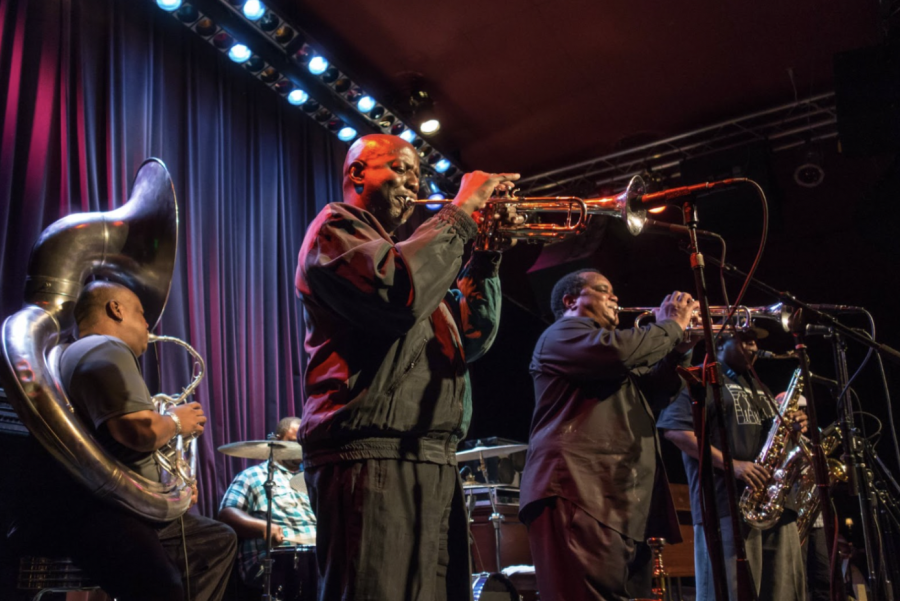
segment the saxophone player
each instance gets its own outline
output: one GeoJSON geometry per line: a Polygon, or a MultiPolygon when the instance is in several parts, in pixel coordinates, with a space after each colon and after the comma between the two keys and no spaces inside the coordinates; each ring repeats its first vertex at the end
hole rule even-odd
{"type": "MultiPolygon", "coordinates": [[[[756,489],[766,486],[770,476],[768,470],[754,462],[766,441],[771,421],[774,417],[773,399],[769,390],[756,376],[752,367],[758,355],[757,341],[769,335],[764,329],[753,327],[744,332],[724,333],[718,338],[716,353],[723,377],[722,395],[729,448],[732,454],[735,476],[738,480],[738,497],[744,485],[756,489]]],[[[743,534],[750,571],[760,600],[801,601],[805,599],[805,575],[799,537],[793,512],[786,510],[777,524],[767,530],[757,530],[743,524],[743,534]]],[[[661,415],[657,425],[681,451],[689,483],[692,518],[694,526],[696,587],[698,601],[711,601],[715,598],[702,521],[700,484],[698,470],[699,445],[693,430],[690,393],[686,388],[661,415]]],[[[706,398],[717,506],[723,543],[730,599],[737,599],[736,561],[729,505],[725,487],[719,429],[713,426],[716,408],[709,390],[706,398]]],[[[798,410],[785,416],[794,422],[794,428],[806,432],[806,414],[798,410]]]]}

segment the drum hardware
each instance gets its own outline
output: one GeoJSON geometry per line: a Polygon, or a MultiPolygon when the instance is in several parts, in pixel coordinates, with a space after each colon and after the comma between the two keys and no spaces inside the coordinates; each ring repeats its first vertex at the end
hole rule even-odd
{"type": "Polygon", "coordinates": [[[263,486],[266,496],[267,509],[266,514],[266,555],[262,562],[264,573],[264,590],[261,601],[269,601],[273,600],[271,593],[273,557],[271,532],[272,522],[272,503],[274,483],[274,460],[302,460],[302,447],[296,442],[271,439],[260,441],[245,441],[227,444],[218,447],[218,451],[226,455],[250,459],[268,459],[267,478],[263,486]]]}
{"type": "MultiPolygon", "coordinates": [[[[477,447],[456,453],[457,461],[466,461],[478,459],[479,463],[478,469],[487,483],[488,473],[485,459],[493,457],[504,457],[516,452],[527,450],[528,446],[524,444],[510,444],[492,447],[477,447]]],[[[501,522],[503,517],[497,509],[497,485],[479,483],[475,485],[470,482],[462,487],[470,491],[469,514],[469,521],[472,522],[472,509],[474,505],[471,501],[473,497],[472,488],[487,488],[492,511],[489,520],[493,525],[495,537],[495,557],[498,570],[502,567],[501,560],[501,522]]]]}
{"type": "Polygon", "coordinates": [[[486,573],[472,574],[473,597],[474,601],[519,601],[521,597],[509,578],[500,573],[486,573]]]}

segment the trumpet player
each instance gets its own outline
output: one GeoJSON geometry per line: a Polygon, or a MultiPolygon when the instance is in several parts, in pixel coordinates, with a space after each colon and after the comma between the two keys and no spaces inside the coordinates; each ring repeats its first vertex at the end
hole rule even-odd
{"type": "MultiPolygon", "coordinates": [[[[727,436],[740,496],[744,486],[759,490],[767,486],[771,475],[768,469],[754,462],[766,441],[774,413],[772,396],[767,387],[757,379],[752,367],[758,356],[757,341],[769,335],[764,329],[753,326],[742,332],[724,332],[718,338],[716,354],[724,378],[722,390],[727,436]]],[[[791,510],[786,510],[781,520],[769,530],[761,531],[744,525],[743,534],[748,562],[759,601],[802,601],[805,597],[804,571],[798,531],[791,510]]],[[[661,415],[657,425],[681,451],[689,483],[691,508],[694,527],[696,588],[698,601],[713,601],[715,597],[702,520],[698,467],[699,447],[693,428],[690,393],[686,388],[661,415]]],[[[716,500],[722,537],[730,599],[737,599],[736,559],[728,498],[725,488],[720,436],[715,424],[716,409],[709,392],[706,399],[708,427],[711,437],[711,450],[715,480],[716,500]]],[[[785,416],[796,423],[796,428],[806,432],[806,414],[799,411],[785,416]]]]}
{"type": "Polygon", "coordinates": [[[471,213],[484,206],[495,190],[509,190],[519,175],[476,172],[465,175],[455,199],[401,242],[394,233],[410,217],[419,188],[419,158],[413,146],[395,136],[371,135],[359,139],[350,147],[343,168],[343,202],[326,205],[310,226],[300,251],[295,283],[304,308],[308,365],[305,375],[305,405],[299,440],[304,448],[304,473],[316,518],[320,599],[411,600],[468,599],[472,597],[468,548],[468,522],[455,460],[456,443],[465,436],[471,414],[471,393],[466,365],[487,351],[495,338],[500,312],[499,253],[476,251],[458,278],[465,246],[478,232],[471,213]]]}
{"type": "MultiPolygon", "coordinates": [[[[68,556],[111,596],[124,601],[170,601],[187,599],[186,591],[190,589],[192,601],[222,599],[237,547],[234,531],[220,522],[190,514],[169,523],[154,523],[101,500],[73,481],[43,449],[34,452],[43,466],[43,482],[36,482],[24,528],[39,540],[48,540],[54,551],[68,556]],[[46,482],[53,486],[47,490],[40,489],[46,482]]],[[[59,365],[60,380],[74,406],[100,444],[115,457],[148,479],[159,481],[160,475],[153,453],[176,435],[201,435],[207,420],[198,402],[176,406],[166,416],[156,412],[137,360],[148,345],[148,326],[140,299],[129,289],[118,284],[96,281],[86,285],[74,308],[79,338],[62,352],[59,365]]]]}
{"type": "Polygon", "coordinates": [[[556,320],[538,340],[530,367],[535,387],[536,404],[520,496],[522,522],[526,523],[541,598],[567,601],[651,598],[651,551],[644,541],[650,536],[664,537],[673,542],[681,541],[677,520],[659,450],[654,415],[647,399],[671,398],[681,385],[675,367],[686,362],[695,341],[683,339],[697,304],[686,291],[667,295],[656,312],[656,323],[618,331],[618,300],[608,279],[595,270],[582,270],[562,277],[552,289],[551,304],[556,320]]]}

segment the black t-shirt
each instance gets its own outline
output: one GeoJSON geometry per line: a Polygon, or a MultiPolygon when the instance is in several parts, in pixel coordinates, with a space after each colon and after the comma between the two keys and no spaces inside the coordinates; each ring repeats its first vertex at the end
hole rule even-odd
{"type": "MultiPolygon", "coordinates": [[[[739,375],[723,365],[723,379],[722,394],[725,413],[725,425],[733,460],[754,461],[767,438],[774,414],[772,407],[773,400],[769,391],[749,374],[739,375]]],[[[675,400],[662,413],[657,423],[659,429],[682,431],[694,431],[689,390],[684,389],[675,400]]],[[[688,478],[693,524],[702,524],[702,514],[700,503],[699,461],[682,452],[683,461],[688,478]]],[[[707,427],[712,445],[721,449],[721,442],[716,421],[716,409],[710,387],[707,391],[707,427]]],[[[714,468],[717,505],[719,517],[724,518],[730,514],[725,484],[722,471],[714,468]]],[[[737,492],[739,497],[744,485],[742,481],[738,481],[737,492]]]]}
{"type": "Polygon", "coordinates": [[[144,410],[155,410],[149,391],[143,379],[137,359],[132,349],[119,339],[111,336],[91,335],[78,340],[67,347],[62,353],[59,364],[60,381],[76,411],[101,445],[115,457],[143,476],[154,481],[160,481],[159,470],[152,453],[133,450],[116,441],[108,431],[107,423],[109,419],[144,410]]]}

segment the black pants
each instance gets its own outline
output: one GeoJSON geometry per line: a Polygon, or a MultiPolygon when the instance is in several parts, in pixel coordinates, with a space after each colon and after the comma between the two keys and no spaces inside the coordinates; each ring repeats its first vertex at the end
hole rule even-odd
{"type": "Polygon", "coordinates": [[[549,601],[590,601],[625,600],[633,598],[650,598],[652,585],[651,550],[645,543],[633,540],[603,525],[569,500],[559,497],[554,497],[527,507],[528,537],[541,599],[549,601]]]}
{"type": "Polygon", "coordinates": [[[181,519],[165,524],[155,524],[134,516],[125,510],[76,493],[57,503],[43,504],[41,513],[31,512],[19,521],[20,526],[11,536],[10,542],[19,554],[47,554],[68,556],[108,593],[119,601],[175,601],[188,599],[186,589],[190,588],[190,601],[218,601],[223,596],[236,551],[236,536],[232,529],[225,524],[206,518],[187,514],[181,519]],[[185,547],[190,578],[185,578],[185,547]]]}
{"type": "Polygon", "coordinates": [[[465,601],[472,598],[468,540],[468,520],[456,466],[395,460],[370,459],[362,461],[326,465],[305,470],[311,504],[317,518],[317,553],[320,601],[465,601]]]}

